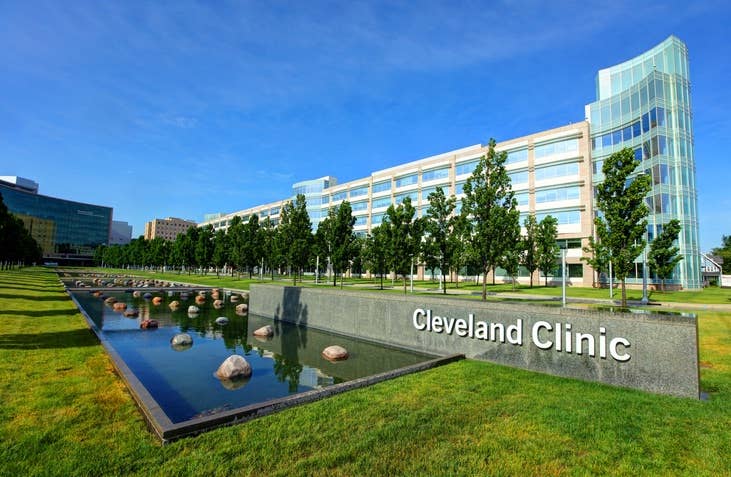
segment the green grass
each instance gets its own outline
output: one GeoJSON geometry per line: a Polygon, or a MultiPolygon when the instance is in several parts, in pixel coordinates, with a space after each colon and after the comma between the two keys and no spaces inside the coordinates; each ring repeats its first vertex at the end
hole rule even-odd
{"type": "Polygon", "coordinates": [[[537,374],[477,361],[464,361],[387,382],[163,446],[149,433],[127,390],[113,372],[110,361],[50,271],[35,269],[0,273],[0,475],[344,475],[731,475],[731,312],[699,312],[702,387],[711,394],[708,401],[680,399],[537,374]]]}

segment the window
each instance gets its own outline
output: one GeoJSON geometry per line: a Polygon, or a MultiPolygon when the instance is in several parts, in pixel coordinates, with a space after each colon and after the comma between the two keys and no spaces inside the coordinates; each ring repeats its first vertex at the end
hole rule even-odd
{"type": "Polygon", "coordinates": [[[528,159],[528,149],[520,149],[518,150],[508,151],[507,157],[506,164],[510,164],[529,160],[528,159]]]}
{"type": "Polygon", "coordinates": [[[422,182],[437,180],[442,179],[447,179],[449,176],[449,169],[447,166],[446,168],[434,169],[422,172],[422,182]]]}
{"type": "Polygon", "coordinates": [[[519,193],[515,194],[515,198],[519,206],[526,205],[530,204],[529,203],[529,194],[526,192],[522,192],[524,193],[519,193]]]}
{"type": "Polygon", "coordinates": [[[467,174],[472,174],[474,171],[479,161],[480,160],[473,160],[468,162],[458,163],[456,166],[456,176],[467,174]]]}
{"type": "Polygon", "coordinates": [[[395,198],[395,203],[397,204],[401,204],[407,196],[411,199],[412,205],[416,205],[416,203],[418,200],[418,194],[415,190],[414,192],[405,193],[397,195],[395,198]]]}
{"type": "Polygon", "coordinates": [[[350,190],[350,198],[361,197],[359,196],[367,195],[368,193],[368,186],[364,186],[353,189],[350,190]]]}
{"type": "Polygon", "coordinates": [[[280,212],[280,207],[273,207],[270,212],[272,216],[273,215],[278,215],[280,212]]]}
{"type": "Polygon", "coordinates": [[[372,203],[372,208],[375,209],[384,207],[388,207],[391,203],[391,198],[389,197],[382,197],[384,198],[374,199],[372,203]]]}
{"type": "Polygon", "coordinates": [[[366,201],[361,201],[357,202],[353,202],[351,205],[351,209],[352,211],[356,211],[367,210],[368,206],[368,202],[366,201]]]}
{"type": "Polygon", "coordinates": [[[400,177],[395,180],[395,187],[398,188],[407,186],[417,184],[418,180],[418,174],[411,174],[411,175],[400,177]]]}
{"type": "Polygon", "coordinates": [[[576,211],[547,212],[537,213],[536,216],[536,220],[539,222],[543,220],[546,216],[550,215],[557,219],[559,225],[580,224],[580,213],[577,209],[576,211]]]}
{"type": "Polygon", "coordinates": [[[520,172],[516,172],[509,174],[510,180],[511,178],[512,185],[523,184],[528,183],[528,172],[526,171],[522,171],[520,172]]]}
{"type": "Polygon", "coordinates": [[[355,221],[354,226],[359,226],[368,224],[367,223],[367,216],[358,216],[355,221]]]}
{"type": "Polygon", "coordinates": [[[332,196],[332,201],[334,202],[341,201],[345,199],[346,199],[347,191],[339,191],[341,192],[334,193],[332,196]]]}
{"type": "Polygon", "coordinates": [[[552,189],[536,191],[535,198],[536,203],[543,203],[579,199],[580,195],[580,190],[579,186],[573,186],[557,189],[552,189]]]}
{"type": "Polygon", "coordinates": [[[535,181],[547,180],[556,178],[574,176],[579,174],[579,164],[574,162],[575,163],[569,163],[537,168],[535,171],[535,181]]]}
{"type": "Polygon", "coordinates": [[[376,214],[372,216],[371,223],[372,226],[376,226],[381,224],[383,220],[384,214],[376,214]]]}
{"type": "Polygon", "coordinates": [[[383,181],[385,182],[374,183],[373,186],[373,192],[374,194],[380,192],[386,191],[390,191],[391,189],[391,182],[389,181],[383,181]]]}
{"type": "Polygon", "coordinates": [[[422,202],[424,202],[428,201],[428,198],[430,194],[436,191],[436,187],[429,187],[431,188],[422,189],[421,194],[421,198],[422,202]]]}
{"type": "Polygon", "coordinates": [[[546,144],[542,144],[535,146],[534,154],[536,159],[558,154],[574,152],[578,152],[578,139],[570,139],[546,144]]]}

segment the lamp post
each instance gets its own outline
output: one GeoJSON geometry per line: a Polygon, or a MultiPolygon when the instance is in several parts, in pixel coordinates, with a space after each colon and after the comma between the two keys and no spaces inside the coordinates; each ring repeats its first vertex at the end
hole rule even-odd
{"type": "Polygon", "coordinates": [[[649,301],[648,294],[648,287],[647,276],[648,272],[647,261],[647,239],[645,245],[643,249],[643,279],[642,286],[643,294],[641,300],[641,305],[648,305],[649,301]]]}
{"type": "Polygon", "coordinates": [[[412,255],[411,260],[410,279],[410,292],[412,295],[414,290],[413,287],[413,274],[414,260],[412,255]]]}
{"type": "Polygon", "coordinates": [[[562,306],[565,307],[566,305],[566,248],[562,246],[561,251],[561,255],[562,261],[561,265],[562,269],[562,306]]]}

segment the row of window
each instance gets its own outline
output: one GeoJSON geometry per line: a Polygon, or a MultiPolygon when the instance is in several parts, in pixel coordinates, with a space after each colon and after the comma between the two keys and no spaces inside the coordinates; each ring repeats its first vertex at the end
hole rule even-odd
{"type": "Polygon", "coordinates": [[[657,127],[662,127],[666,126],[666,116],[664,107],[657,107],[642,115],[641,119],[631,124],[592,138],[592,149],[597,150],[614,146],[621,146],[623,143],[639,137],[644,133],[646,133],[657,127]]]}

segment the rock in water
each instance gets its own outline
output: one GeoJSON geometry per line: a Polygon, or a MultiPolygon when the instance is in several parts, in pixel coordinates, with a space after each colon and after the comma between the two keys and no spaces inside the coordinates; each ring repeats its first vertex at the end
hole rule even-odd
{"type": "Polygon", "coordinates": [[[224,304],[225,303],[221,300],[220,299],[216,299],[213,303],[214,308],[219,309],[223,308],[224,304]]]}
{"type": "Polygon", "coordinates": [[[174,335],[170,342],[173,349],[177,351],[182,351],[192,347],[193,343],[193,339],[189,334],[185,333],[182,333],[174,335]]]}
{"type": "Polygon", "coordinates": [[[215,322],[219,325],[225,325],[229,323],[229,319],[228,318],[224,316],[219,316],[221,317],[216,318],[215,322]]]}
{"type": "Polygon", "coordinates": [[[174,311],[178,309],[180,305],[180,302],[176,300],[174,300],[169,304],[169,308],[174,311]]]}
{"type": "Polygon", "coordinates": [[[272,326],[268,325],[259,328],[253,332],[253,335],[258,336],[272,336],[274,332],[272,326]]]}
{"type": "Polygon", "coordinates": [[[243,315],[247,313],[248,311],[248,305],[244,303],[243,303],[236,306],[235,311],[238,315],[243,315]]]}
{"type": "Polygon", "coordinates": [[[150,319],[146,319],[141,322],[140,327],[142,329],[153,329],[158,328],[158,322],[155,320],[150,319]]]}
{"type": "Polygon", "coordinates": [[[193,314],[199,313],[199,311],[200,311],[198,307],[194,305],[190,305],[188,308],[188,313],[193,314]]]}
{"type": "Polygon", "coordinates": [[[215,374],[220,379],[230,379],[240,377],[249,377],[252,373],[252,369],[249,363],[245,359],[245,358],[239,355],[232,355],[225,360],[219,367],[215,374]]]}
{"type": "Polygon", "coordinates": [[[347,359],[349,356],[348,351],[344,348],[340,346],[336,345],[326,347],[322,352],[323,357],[331,361],[338,361],[347,359]]]}
{"type": "Polygon", "coordinates": [[[158,305],[162,303],[163,299],[162,297],[157,296],[152,299],[152,303],[155,305],[158,305]]]}
{"type": "Polygon", "coordinates": [[[130,309],[126,309],[123,313],[123,316],[128,317],[137,317],[139,314],[138,310],[132,308],[128,308],[130,309]]]}

